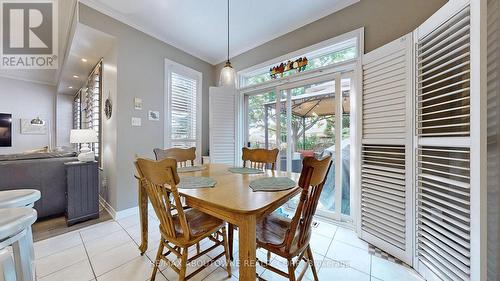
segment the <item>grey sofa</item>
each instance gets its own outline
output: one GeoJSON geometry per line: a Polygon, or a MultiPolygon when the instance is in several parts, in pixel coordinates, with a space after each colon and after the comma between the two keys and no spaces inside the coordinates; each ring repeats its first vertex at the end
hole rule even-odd
{"type": "Polygon", "coordinates": [[[41,153],[0,155],[0,191],[5,190],[29,188],[40,190],[41,194],[41,199],[35,203],[35,209],[37,210],[39,218],[44,218],[64,214],[66,206],[66,176],[64,163],[73,161],[77,161],[76,153],[72,152],[58,153],[60,152],[53,152],[49,153],[41,153]]]}

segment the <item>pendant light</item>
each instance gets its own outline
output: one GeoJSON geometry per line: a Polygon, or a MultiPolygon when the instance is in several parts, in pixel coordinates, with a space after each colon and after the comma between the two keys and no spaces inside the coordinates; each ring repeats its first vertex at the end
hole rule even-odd
{"type": "Polygon", "coordinates": [[[229,58],[229,4],[229,0],[227,0],[227,60],[224,67],[222,69],[220,75],[219,86],[226,87],[235,87],[236,81],[236,73],[234,69],[231,65],[229,58]]]}

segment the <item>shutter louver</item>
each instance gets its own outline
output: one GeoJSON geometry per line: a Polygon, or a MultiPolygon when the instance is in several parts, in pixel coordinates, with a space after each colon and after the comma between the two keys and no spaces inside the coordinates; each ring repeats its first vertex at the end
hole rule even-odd
{"type": "Polygon", "coordinates": [[[469,8],[463,10],[437,29],[419,41],[417,47],[418,79],[417,92],[417,111],[419,116],[417,124],[417,135],[424,137],[451,136],[469,136],[470,130],[470,23],[469,8]]]}
{"type": "Polygon", "coordinates": [[[191,147],[196,146],[197,128],[197,80],[171,72],[171,98],[170,102],[171,126],[171,146],[178,147],[191,147]]]}
{"type": "Polygon", "coordinates": [[[398,247],[403,250],[405,249],[405,229],[406,225],[405,216],[405,152],[404,146],[368,145],[363,145],[362,150],[361,208],[362,210],[362,229],[377,236],[381,239],[398,247]]]}
{"type": "Polygon", "coordinates": [[[454,148],[421,146],[418,150],[417,205],[418,211],[417,224],[418,254],[420,259],[425,264],[437,275],[446,280],[469,280],[470,268],[470,178],[469,148],[454,148]]]}
{"type": "Polygon", "coordinates": [[[362,77],[363,88],[362,101],[361,190],[361,219],[360,223],[361,237],[376,246],[409,264],[412,263],[410,239],[411,227],[409,198],[411,198],[411,183],[410,179],[412,174],[409,169],[411,157],[407,157],[411,144],[411,123],[408,118],[409,107],[412,95],[411,71],[412,39],[409,34],[363,56],[362,77]]]}
{"type": "Polygon", "coordinates": [[[209,94],[209,104],[210,146],[210,159],[211,163],[218,163],[231,165],[235,165],[235,161],[236,149],[235,145],[236,111],[235,103],[236,95],[233,89],[222,87],[211,87],[209,94]]]}
{"type": "Polygon", "coordinates": [[[471,280],[471,178],[470,125],[471,108],[470,103],[471,84],[470,19],[470,8],[467,6],[450,17],[440,25],[418,39],[416,53],[417,57],[416,130],[417,141],[416,160],[416,177],[417,191],[416,195],[417,215],[416,237],[418,261],[441,280],[457,281],[471,280]]]}

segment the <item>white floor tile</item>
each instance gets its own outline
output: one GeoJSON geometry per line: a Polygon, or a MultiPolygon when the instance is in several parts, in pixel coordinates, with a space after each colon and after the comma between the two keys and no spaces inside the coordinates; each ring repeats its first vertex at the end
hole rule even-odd
{"type": "MultiPolygon", "coordinates": [[[[200,268],[202,264],[208,262],[211,258],[205,255],[198,259],[187,264],[187,271],[186,276],[193,272],[199,268],[200,268]]],[[[178,280],[178,274],[172,269],[168,266],[162,271],[162,272],[168,280],[178,280]]],[[[201,280],[205,277],[207,276],[215,270],[215,268],[209,266],[200,272],[196,275],[195,274],[196,279],[189,279],[192,280],[201,280]]],[[[178,267],[180,267],[180,263],[178,260],[174,263],[178,267]]]]}
{"type": "MultiPolygon", "coordinates": [[[[123,280],[132,281],[142,281],[149,280],[153,269],[153,264],[147,257],[143,256],[134,259],[112,270],[97,278],[98,281],[119,281],[123,280]]],[[[158,271],[156,276],[156,280],[161,281],[168,280],[158,271]]]]}
{"type": "Polygon", "coordinates": [[[328,238],[333,238],[338,228],[341,228],[334,225],[323,221],[317,220],[315,221],[318,223],[317,226],[312,228],[313,233],[316,233],[320,235],[324,236],[328,238]]]}
{"type": "Polygon", "coordinates": [[[118,231],[96,239],[93,239],[84,243],[89,256],[93,256],[99,253],[104,252],[117,247],[124,244],[128,242],[132,242],[133,241],[129,234],[123,230],[118,231]]]}
{"type": "MultiPolygon", "coordinates": [[[[321,270],[319,271],[318,276],[319,280],[335,280],[364,281],[370,281],[370,275],[354,269],[353,268],[345,267],[333,261],[329,262],[325,261],[325,263],[321,266],[321,270]]],[[[401,281],[405,279],[400,279],[401,281]]]]}
{"type": "Polygon", "coordinates": [[[96,276],[98,277],[140,256],[137,246],[134,242],[129,242],[115,248],[98,254],[90,257],[90,260],[95,272],[96,276]]]}
{"type": "Polygon", "coordinates": [[[34,243],[34,247],[35,255],[36,259],[42,258],[53,254],[76,246],[82,244],[82,240],[78,231],[75,231],[44,240],[34,243]]]}
{"type": "MultiPolygon", "coordinates": [[[[144,281],[149,280],[152,269],[152,260],[154,260],[159,242],[158,220],[150,215],[149,222],[149,239],[147,255],[141,257],[137,248],[140,241],[140,226],[137,218],[131,216],[116,222],[112,221],[102,223],[80,230],[35,243],[36,263],[36,272],[39,281],[61,281],[65,280],[80,281],[94,280],[97,275],[97,281],[126,280],[133,280],[144,281]]],[[[409,281],[423,281],[415,271],[383,259],[369,255],[367,243],[359,239],[354,231],[320,221],[318,227],[313,229],[311,244],[318,273],[320,280],[344,280],[365,281],[369,280],[384,281],[402,280],[409,281]]],[[[224,264],[224,256],[215,264],[209,266],[191,280],[237,280],[239,273],[238,262],[232,263],[232,277],[228,279],[224,264]]],[[[156,279],[161,281],[178,280],[178,275],[162,262],[161,272],[156,279]]],[[[268,280],[286,280],[259,265],[256,273],[268,280]]],[[[286,262],[274,254],[272,260],[273,265],[286,271],[286,262]]],[[[214,251],[203,256],[202,261],[207,261],[221,252],[224,247],[219,247],[214,251]]],[[[188,264],[188,274],[199,268],[201,264],[199,259],[198,263],[188,264]]],[[[238,243],[236,230],[234,245],[234,254],[236,262],[238,258],[238,243]]],[[[266,251],[259,249],[256,256],[262,261],[266,261],[266,251]]],[[[210,241],[204,239],[201,243],[201,251],[213,245],[210,241]]],[[[306,280],[313,280],[312,272],[309,268],[305,276],[306,280]]],[[[196,254],[196,246],[190,248],[190,256],[196,254]]]]}
{"type": "Polygon", "coordinates": [[[135,215],[130,216],[116,220],[123,228],[131,227],[132,226],[139,225],[140,223],[140,219],[139,214],[135,214],[135,215]]]}
{"type": "Polygon", "coordinates": [[[348,266],[368,274],[370,274],[371,256],[367,251],[344,243],[339,241],[333,241],[326,255],[326,257],[330,258],[336,261],[339,261],[348,265],[348,266]]]}
{"type": "Polygon", "coordinates": [[[219,267],[204,279],[204,281],[214,281],[231,280],[235,281],[239,280],[234,276],[232,274],[229,278],[228,275],[228,274],[225,268],[223,268],[219,267]]]}
{"type": "Polygon", "coordinates": [[[105,236],[123,229],[117,222],[113,221],[109,221],[101,223],[100,223],[96,225],[89,228],[85,228],[84,230],[80,231],[80,233],[84,242],[85,242],[105,236]]]}
{"type": "Polygon", "coordinates": [[[76,281],[85,281],[94,280],[94,275],[91,268],[89,261],[86,259],[60,270],[41,278],[38,278],[39,281],[69,281],[67,280],[76,281]]]}
{"type": "Polygon", "coordinates": [[[339,227],[334,237],[334,241],[339,241],[359,248],[364,250],[368,250],[368,243],[358,238],[357,234],[352,230],[344,228],[339,227]]]}
{"type": "Polygon", "coordinates": [[[43,277],[86,259],[88,259],[83,245],[79,245],[72,248],[67,249],[43,258],[41,258],[35,261],[36,269],[36,273],[39,278],[43,277]]]}
{"type": "Polygon", "coordinates": [[[324,255],[326,254],[329,248],[332,241],[332,238],[328,238],[324,236],[316,234],[317,233],[312,233],[310,244],[312,250],[317,253],[324,255]]]}
{"type": "Polygon", "coordinates": [[[371,272],[372,276],[384,281],[396,281],[400,280],[411,281],[422,281],[423,279],[412,269],[406,267],[378,257],[372,256],[372,263],[371,272]]]}

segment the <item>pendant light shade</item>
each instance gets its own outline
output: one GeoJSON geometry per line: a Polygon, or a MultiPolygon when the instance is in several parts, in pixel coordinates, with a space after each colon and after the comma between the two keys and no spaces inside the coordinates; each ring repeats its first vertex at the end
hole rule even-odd
{"type": "Polygon", "coordinates": [[[219,85],[219,86],[224,87],[235,87],[236,83],[236,73],[234,69],[231,65],[229,58],[229,0],[227,0],[227,60],[225,65],[222,69],[220,74],[219,85]]]}
{"type": "Polygon", "coordinates": [[[224,87],[234,87],[236,83],[236,73],[229,60],[228,60],[225,65],[222,69],[220,75],[219,86],[224,87]]]}

